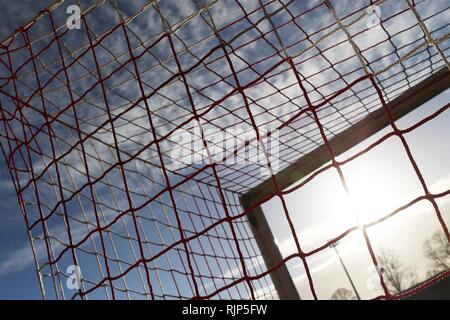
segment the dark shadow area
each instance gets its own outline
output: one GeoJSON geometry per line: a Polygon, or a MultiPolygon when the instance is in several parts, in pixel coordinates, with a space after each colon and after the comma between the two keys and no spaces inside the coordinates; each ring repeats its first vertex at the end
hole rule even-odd
{"type": "Polygon", "coordinates": [[[431,286],[418,292],[418,293],[407,298],[404,300],[450,300],[450,277],[446,277],[446,278],[431,286]]]}

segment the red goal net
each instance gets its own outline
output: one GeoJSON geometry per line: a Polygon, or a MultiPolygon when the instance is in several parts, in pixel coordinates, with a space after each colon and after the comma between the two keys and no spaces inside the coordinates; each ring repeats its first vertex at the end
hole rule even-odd
{"type": "Polygon", "coordinates": [[[147,299],[270,299],[278,297],[272,274],[296,257],[302,262],[312,297],[317,298],[314,276],[309,272],[308,259],[356,230],[361,230],[384,293],[376,298],[401,298],[448,275],[449,271],[439,273],[411,291],[395,294],[389,291],[365,228],[382,222],[387,224],[392,216],[420,201],[429,201],[448,242],[449,231],[437,200],[450,194],[450,189],[436,195],[429,190],[404,136],[447,111],[448,103],[404,130],[397,128],[391,103],[406,93],[418,94],[413,88],[434,76],[434,82],[448,83],[450,44],[448,3],[417,1],[361,1],[341,3],[337,1],[240,0],[144,1],[122,2],[113,0],[81,5],[81,20],[69,16],[68,3],[58,2],[38,14],[35,19],[4,41],[0,48],[0,87],[1,145],[31,241],[37,272],[43,296],[52,299],[76,298],[147,299]],[[424,194],[369,225],[355,226],[312,251],[302,250],[302,237],[290,219],[294,213],[284,206],[279,218],[288,220],[297,251],[269,267],[246,216],[274,196],[284,203],[284,196],[301,188],[324,171],[336,169],[345,188],[347,179],[339,168],[392,137],[397,137],[422,186],[424,194]],[[377,112],[383,112],[392,131],[349,158],[337,160],[332,139],[377,112]],[[314,170],[308,179],[290,189],[278,184],[276,174],[322,146],[326,148],[328,164],[314,170]],[[271,192],[245,208],[239,199],[262,183],[271,183],[271,192]],[[80,281],[73,281],[73,270],[80,270],[80,281]]]}

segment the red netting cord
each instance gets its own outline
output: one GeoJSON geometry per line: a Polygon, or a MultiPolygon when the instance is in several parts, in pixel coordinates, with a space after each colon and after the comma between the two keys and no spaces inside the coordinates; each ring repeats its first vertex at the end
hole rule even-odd
{"type": "Polygon", "coordinates": [[[437,194],[431,193],[404,136],[443,114],[450,107],[449,103],[405,129],[398,129],[387,102],[448,64],[447,55],[449,34],[442,34],[448,24],[439,24],[431,31],[424,22],[448,11],[448,6],[422,18],[415,3],[383,17],[381,28],[388,38],[359,49],[354,39],[370,31],[365,27],[351,34],[347,29],[357,25],[367,15],[365,6],[355,8],[339,17],[328,0],[311,7],[297,7],[294,1],[270,1],[253,6],[236,0],[234,4],[239,16],[230,22],[216,25],[213,8],[224,4],[216,1],[197,6],[193,14],[177,22],[166,17],[163,4],[153,3],[127,16],[115,1],[110,2],[118,20],[102,31],[87,15],[101,10],[109,4],[94,5],[81,16],[85,43],[74,50],[65,42],[71,31],[58,26],[58,6],[47,9],[0,47],[0,110],[2,118],[1,147],[10,172],[33,247],[43,293],[53,285],[54,298],[65,298],[67,293],[62,284],[68,276],[63,269],[68,262],[98,271],[86,276],[74,297],[103,297],[115,299],[135,296],[153,299],[273,298],[275,294],[268,276],[293,259],[301,259],[312,298],[319,299],[308,257],[320,253],[355,231],[361,231],[384,293],[375,299],[398,299],[415,293],[450,274],[448,270],[405,292],[394,294],[389,292],[367,230],[421,201],[430,201],[446,238],[450,242],[449,231],[436,199],[450,195],[450,189],[437,194]],[[297,231],[284,196],[304,187],[320,174],[335,169],[345,191],[351,194],[341,168],[392,137],[398,137],[419,180],[424,193],[378,220],[353,226],[322,245],[309,251],[302,249],[302,234],[297,231]],[[248,145],[244,143],[227,150],[220,163],[213,158],[211,141],[206,128],[227,129],[234,120],[250,127],[275,191],[243,210],[238,198],[265,180],[250,166],[234,167],[224,163],[248,145]],[[250,212],[274,198],[278,198],[296,250],[269,269],[261,261],[261,254],[245,219],[250,212]],[[338,160],[329,139],[378,108],[383,108],[393,130],[345,159],[338,160]],[[313,172],[296,186],[283,189],[278,183],[273,160],[263,140],[280,131],[281,151],[278,159],[282,169],[317,147],[325,144],[330,162],[313,172]],[[173,133],[191,126],[199,126],[202,147],[206,152],[206,163],[171,170],[168,163],[181,160],[170,157],[166,145],[173,133]],[[162,31],[147,37],[133,30],[133,22],[147,14],[161,22],[162,31]],[[336,21],[310,32],[303,22],[309,14],[319,14],[323,9],[332,14],[336,21]],[[190,40],[182,34],[183,27],[188,29],[192,20],[211,28],[201,40],[190,40]],[[367,58],[371,49],[387,44],[393,48],[394,61],[377,71],[374,66],[384,59],[389,62],[391,53],[385,53],[373,60],[367,58]],[[417,22],[390,34],[386,23],[412,11],[417,22]],[[394,39],[418,26],[424,37],[398,47],[394,39]],[[355,56],[332,59],[326,55],[349,43],[355,56]],[[34,35],[34,30],[48,16],[50,29],[48,35],[34,35]],[[124,51],[115,52],[108,44],[112,37],[123,40],[124,51]],[[301,35],[289,43],[282,28],[295,28],[301,35]],[[250,58],[244,52],[251,45],[268,50],[250,58]],[[305,68],[319,60],[326,64],[307,76],[305,68]],[[314,78],[331,71],[337,77],[321,82],[314,78]],[[346,39],[334,42],[328,41],[341,31],[346,39]],[[53,61],[46,63],[46,54],[53,50],[53,61]],[[75,157],[81,166],[73,166],[71,157],[75,157]],[[318,112],[326,108],[330,114],[323,116],[318,112]],[[351,64],[352,68],[345,71],[339,67],[351,64]],[[267,125],[273,129],[267,133],[261,129],[267,125]],[[413,63],[405,63],[412,56],[418,59],[413,63]],[[199,44],[206,50],[197,52],[199,44]],[[408,76],[413,71],[421,76],[408,76]],[[276,82],[283,76],[287,81],[276,82]]]}

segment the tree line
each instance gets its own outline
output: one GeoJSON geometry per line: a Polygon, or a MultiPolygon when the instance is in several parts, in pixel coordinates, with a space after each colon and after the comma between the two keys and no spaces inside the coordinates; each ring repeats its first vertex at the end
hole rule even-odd
{"type": "MultiPolygon", "coordinates": [[[[397,294],[405,291],[419,284],[417,273],[413,268],[406,266],[396,254],[395,251],[382,249],[377,255],[377,259],[382,273],[384,281],[389,291],[393,294],[397,294]]],[[[432,236],[424,241],[423,246],[423,253],[428,262],[427,279],[435,275],[450,269],[450,244],[442,231],[436,231],[432,236]]],[[[332,300],[355,300],[356,296],[354,292],[346,288],[340,288],[335,291],[331,297],[332,300]]]]}

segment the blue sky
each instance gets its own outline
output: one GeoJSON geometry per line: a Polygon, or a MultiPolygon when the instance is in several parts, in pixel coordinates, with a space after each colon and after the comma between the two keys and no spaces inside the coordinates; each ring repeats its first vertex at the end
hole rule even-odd
{"type": "MultiPolygon", "coordinates": [[[[10,183],[10,177],[2,160],[2,165],[0,171],[0,176],[2,180],[0,211],[0,255],[3,259],[10,253],[22,248],[29,242],[26,232],[23,219],[18,207],[15,192],[10,183]]],[[[41,296],[34,268],[32,264],[27,263],[24,267],[14,272],[11,272],[0,276],[0,299],[39,299],[41,296]]],[[[22,258],[27,261],[31,254],[31,249],[22,252],[22,258]]]]}
{"type": "MultiPolygon", "coordinates": [[[[36,298],[40,296],[24,226],[9,176],[3,164],[0,171],[1,182],[0,191],[0,298],[36,298]]],[[[174,227],[177,223],[172,207],[174,202],[183,213],[182,222],[188,233],[194,233],[224,213],[215,207],[220,198],[216,191],[204,197],[212,201],[197,202],[193,195],[212,191],[191,181],[174,190],[174,201],[167,192],[138,211],[144,216],[148,215],[155,220],[141,219],[141,228],[147,232],[148,237],[144,255],[150,256],[180,238],[174,227]],[[207,220],[190,213],[203,212],[211,216],[207,220]],[[164,221],[160,224],[153,221],[164,221]]],[[[380,192],[381,202],[368,204],[372,199],[363,199],[373,211],[364,218],[373,219],[417,191],[417,182],[404,165],[405,160],[397,143],[389,141],[363,159],[345,167],[350,181],[356,190],[370,189],[373,193],[380,192]],[[396,174],[398,175],[389,186],[382,185],[396,174]],[[377,168],[381,174],[372,174],[377,168]],[[378,185],[372,182],[379,177],[378,185]]],[[[333,236],[333,232],[352,223],[351,219],[344,219],[332,210],[348,204],[336,202],[343,197],[335,178],[330,176],[322,179],[321,183],[316,185],[312,183],[310,191],[290,195],[289,205],[294,213],[300,208],[305,211],[296,215],[297,223],[308,236],[305,246],[315,247],[326,237],[333,236]],[[322,203],[320,196],[324,189],[334,196],[326,203],[322,203]],[[324,234],[316,238],[317,234],[325,230],[324,234]]],[[[447,180],[441,181],[450,171],[443,159],[450,158],[449,146],[443,142],[449,137],[448,126],[449,116],[447,111],[423,130],[418,130],[407,136],[424,171],[429,185],[441,187],[446,185],[447,180]]],[[[159,90],[158,94],[148,99],[157,117],[157,136],[162,136],[193,114],[180,80],[159,90]],[[167,96],[179,102],[174,103],[167,96]]],[[[191,250],[199,252],[194,260],[196,272],[212,277],[217,273],[226,274],[229,278],[240,277],[237,255],[234,245],[229,243],[219,251],[222,241],[202,239],[191,243],[191,250]],[[232,261],[231,265],[225,266],[225,262],[217,262],[207,271],[208,260],[200,253],[205,250],[212,255],[220,254],[232,261]]],[[[157,153],[154,148],[144,148],[145,150],[136,161],[132,161],[126,168],[130,183],[131,200],[136,207],[144,203],[152,195],[164,187],[162,174],[158,168],[160,160],[153,160],[157,153]]],[[[158,293],[188,296],[192,295],[191,280],[185,275],[187,263],[180,247],[180,251],[173,250],[149,264],[149,268],[157,268],[158,272],[150,272],[151,282],[156,284],[158,293]],[[160,281],[167,287],[158,287],[160,281]],[[178,283],[182,288],[175,288],[178,283]]],[[[123,178],[118,170],[113,170],[90,191],[96,193],[98,208],[107,223],[131,205],[125,195],[123,178]]],[[[121,150],[132,153],[148,143],[149,123],[144,114],[144,103],[140,103],[120,117],[117,128],[121,150]]],[[[112,274],[117,275],[135,261],[139,255],[137,241],[130,241],[130,235],[134,236],[131,219],[127,214],[109,229],[115,233],[107,233],[106,248],[111,257],[116,249],[125,263],[111,263],[112,274]]],[[[260,63],[256,61],[270,54],[275,50],[261,39],[236,51],[241,57],[233,56],[231,60],[239,72],[240,82],[247,83],[258,77],[259,73],[270,67],[279,57],[260,63]],[[248,71],[245,64],[254,64],[256,70],[248,71]]],[[[348,82],[364,74],[362,69],[319,90],[313,90],[314,86],[327,82],[338,71],[329,69],[317,73],[329,63],[320,57],[312,59],[309,63],[299,64],[299,72],[312,80],[305,85],[311,92],[311,98],[317,100],[345,85],[344,80],[348,82]]],[[[92,178],[101,174],[109,164],[116,162],[111,129],[100,130],[85,144],[92,178]]],[[[68,238],[57,202],[59,196],[47,181],[54,179],[54,168],[49,168],[40,182],[45,185],[38,191],[49,207],[43,210],[48,213],[55,206],[55,214],[48,221],[54,239],[50,240],[57,254],[67,245],[68,238]]],[[[152,63],[170,56],[169,43],[163,39],[152,51],[152,55],[138,61],[138,67],[153,66],[141,76],[147,92],[156,87],[177,70],[177,64],[169,58],[164,69],[158,62],[154,68],[152,63]]],[[[95,208],[89,200],[89,187],[81,191],[64,208],[71,213],[74,242],[80,241],[95,224],[95,208]]],[[[293,97],[298,94],[298,88],[288,85],[295,82],[293,75],[284,71],[273,77],[271,85],[267,82],[259,83],[245,91],[249,99],[261,101],[262,106],[251,103],[255,110],[280,103],[285,98],[273,93],[267,100],[261,96],[273,92],[273,83],[277,87],[288,86],[282,91],[286,96],[293,97]]],[[[211,27],[197,16],[192,24],[180,24],[176,33],[175,50],[179,52],[183,50],[182,40],[191,44],[191,49],[200,57],[218,43],[216,38],[197,45],[195,41],[207,38],[212,32],[211,27]]],[[[371,43],[387,38],[381,29],[371,30],[370,37],[355,36],[355,41],[360,47],[367,48],[363,53],[368,60],[374,62],[371,66],[388,85],[391,80],[387,77],[399,70],[394,67],[385,72],[379,71],[395,62],[397,57],[389,55],[381,60],[376,60],[390,49],[388,45],[370,50],[371,43]]],[[[27,1],[14,6],[4,1],[0,3],[2,19],[0,38],[6,37],[19,25],[27,21],[46,5],[45,1],[27,1]]],[[[204,116],[210,121],[204,126],[213,131],[219,128],[232,129],[240,124],[240,119],[247,119],[244,108],[231,112],[225,112],[242,103],[242,97],[235,93],[220,106],[204,116]]],[[[129,75],[123,69],[107,82],[114,90],[108,91],[107,97],[117,113],[126,108],[141,94],[132,76],[130,85],[121,84],[129,75]]],[[[98,85],[86,98],[87,102],[81,102],[76,106],[82,117],[82,130],[88,133],[106,118],[104,98],[98,85]]],[[[81,187],[86,181],[83,166],[83,160],[78,149],[64,157],[62,185],[66,188],[62,192],[65,197],[81,187]]],[[[105,48],[99,47],[97,53],[105,75],[127,57],[127,48],[119,29],[101,43],[120,57],[112,58],[105,48]]],[[[132,45],[139,44],[138,37],[148,39],[157,36],[162,30],[161,20],[154,10],[148,10],[142,15],[138,15],[129,26],[133,33],[130,41],[132,45]]],[[[211,64],[215,72],[202,70],[187,75],[192,88],[199,88],[230,72],[224,58],[216,64],[211,64]]],[[[221,176],[223,185],[234,191],[242,191],[241,185],[245,184],[248,188],[267,178],[233,174],[234,166],[224,166],[221,176]]],[[[54,126],[58,148],[57,153],[61,153],[77,141],[77,130],[70,129],[71,115],[63,114],[60,118],[66,126],[54,126]]],[[[94,281],[104,277],[105,268],[102,261],[96,260],[92,254],[77,250],[83,269],[83,276],[94,281]]],[[[100,33],[112,27],[119,21],[108,1],[98,9],[100,13],[90,18],[89,22],[95,30],[100,33]]],[[[190,2],[169,1],[162,1],[162,10],[171,24],[195,11],[195,6],[190,2]]],[[[195,104],[201,110],[205,110],[211,102],[220,98],[235,85],[233,80],[226,83],[222,82],[205,90],[205,95],[195,95],[195,104]]],[[[211,9],[213,17],[219,28],[232,21],[242,10],[232,0],[211,9]]],[[[279,125],[280,119],[287,119],[297,111],[295,104],[288,104],[273,111],[275,114],[262,113],[254,118],[257,124],[269,122],[269,129],[279,125]]],[[[307,32],[313,32],[334,19],[326,7],[322,7],[301,19],[307,32]]],[[[406,127],[449,101],[449,90],[436,99],[398,122],[406,127]]],[[[56,80],[46,89],[45,96],[51,103],[51,108],[60,108],[70,101],[67,94],[56,90],[60,84],[56,80]]],[[[281,151],[286,159],[290,155],[288,145],[301,144],[311,125],[290,132],[281,151]]],[[[325,50],[326,57],[332,61],[354,56],[352,46],[347,41],[334,50],[325,50]]],[[[415,18],[409,13],[386,22],[386,26],[392,33],[413,23],[415,18]]],[[[303,45],[294,45],[285,51],[294,57],[294,62],[313,55],[317,49],[303,45]]],[[[63,39],[72,50],[89,41],[83,32],[71,31],[63,39]]],[[[89,75],[73,81],[72,88],[76,98],[97,80],[89,75]]],[[[40,75],[45,78],[59,67],[51,64],[58,53],[54,46],[39,57],[50,67],[40,75]]],[[[276,226],[280,221],[276,204],[268,203],[266,213],[274,228],[275,234],[284,232],[283,226],[276,226]]],[[[390,39],[399,46],[417,38],[420,28],[416,27],[390,39]]],[[[290,44],[299,38],[298,27],[289,25],[279,30],[285,43],[290,44]]],[[[336,119],[328,107],[320,111],[320,118],[332,117],[331,121],[327,123],[327,134],[332,134],[333,125],[339,124],[340,119],[336,119]]],[[[128,287],[141,289],[139,279],[141,268],[132,270],[127,277],[128,287]]],[[[421,230],[416,245],[424,239],[435,226],[430,220],[425,221],[415,220],[415,225],[430,226],[421,230]]],[[[251,24],[244,21],[225,30],[221,35],[229,41],[238,31],[251,24]]],[[[410,81],[424,75],[412,64],[423,57],[424,53],[408,60],[404,64],[411,67],[410,81]]],[[[100,239],[93,235],[79,248],[100,252],[100,239]]],[[[322,39],[318,46],[322,49],[346,38],[341,31],[329,38],[322,39]]],[[[327,278],[320,280],[323,274],[317,274],[321,298],[328,298],[333,287],[326,288],[327,278]]],[[[434,11],[446,6],[446,1],[435,1],[433,6],[420,6],[421,14],[428,15],[434,11]]],[[[343,1],[336,7],[337,13],[341,17],[355,8],[352,1],[343,1]]],[[[354,69],[358,61],[350,59],[344,63],[339,63],[335,66],[341,74],[354,69]]],[[[386,15],[406,6],[396,1],[389,1],[382,9],[386,15]]],[[[291,8],[295,13],[301,12],[307,6],[314,6],[319,1],[305,2],[294,2],[291,8]]],[[[223,286],[227,280],[217,284],[203,276],[201,280],[206,293],[213,291],[213,286],[223,286]]],[[[236,38],[235,46],[259,35],[254,29],[236,38]]],[[[41,264],[46,262],[43,241],[37,239],[35,243],[41,264]]],[[[136,11],[141,2],[130,2],[121,9],[126,16],[136,11]]],[[[75,78],[86,73],[82,66],[75,64],[68,72],[70,77],[75,78]]],[[[64,24],[66,6],[60,6],[53,15],[59,24],[64,24]]],[[[309,297],[300,271],[296,273],[302,297],[309,297]]],[[[61,270],[73,262],[68,250],[58,264],[61,270]]],[[[187,54],[180,54],[182,67],[189,66],[197,60],[187,54]]],[[[324,261],[330,258],[326,254],[311,264],[320,271],[327,265],[324,261]]],[[[253,274],[261,271],[261,259],[248,258],[254,265],[249,268],[253,274]]],[[[243,283],[222,297],[237,297],[239,289],[246,295],[243,283]]],[[[24,69],[22,81],[34,85],[33,75],[24,69]]],[[[79,59],[91,70],[95,70],[92,56],[79,59]]],[[[280,236],[278,240],[286,253],[290,250],[289,240],[280,236]]],[[[343,252],[346,258],[358,251],[356,238],[353,246],[343,252]]],[[[250,11],[259,6],[258,1],[245,1],[245,10],[250,11]]],[[[36,171],[44,171],[45,159],[38,159],[34,165],[36,171]]],[[[37,208],[32,204],[28,207],[32,222],[36,220],[37,208]]],[[[431,29],[445,20],[442,15],[428,23],[431,29]]],[[[227,227],[215,230],[217,237],[231,234],[227,227]]],[[[366,25],[362,19],[351,28],[353,34],[366,25]]],[[[48,26],[45,21],[30,31],[37,34],[48,26]]],[[[172,145],[163,141],[161,147],[166,158],[172,145]]],[[[279,25],[286,19],[286,15],[275,15],[273,21],[279,25]]],[[[17,65],[28,56],[20,51],[15,57],[17,65]]],[[[30,119],[40,119],[38,113],[26,108],[30,119]]],[[[177,174],[170,173],[168,179],[173,183],[181,177],[177,174]]],[[[25,194],[29,202],[34,203],[34,194],[28,190],[25,194]]],[[[206,172],[198,177],[207,180],[213,178],[211,172],[206,172]]],[[[183,173],[189,173],[198,168],[194,166],[182,168],[183,173]]],[[[402,243],[397,250],[408,253],[407,243],[402,243]]],[[[267,23],[260,23],[261,31],[270,30],[271,26],[267,23]]],[[[414,45],[407,45],[398,54],[405,54],[414,45]]],[[[234,215],[241,209],[230,204],[230,209],[234,215]]],[[[33,234],[37,237],[42,235],[41,230],[35,227],[33,234]]],[[[91,297],[103,297],[100,288],[91,297]]],[[[309,120],[303,116],[293,127],[309,120]]],[[[45,135],[42,142],[43,148],[49,148],[45,135]]],[[[30,89],[22,88],[21,94],[26,97],[30,89]]],[[[277,43],[276,36],[268,34],[272,43],[277,43]]],[[[413,254],[404,258],[410,261],[418,258],[413,254]]],[[[46,278],[46,289],[52,290],[50,281],[46,278]]],[[[251,128],[248,122],[242,121],[242,127],[251,128]]],[[[441,66],[436,53],[433,62],[441,66]]],[[[5,99],[4,107],[14,107],[5,99]]],[[[441,36],[445,30],[438,30],[435,36],[441,36]]],[[[377,107],[376,103],[368,102],[368,107],[377,107]]],[[[296,103],[303,104],[303,100],[297,96],[296,103]]],[[[275,10],[280,1],[268,8],[275,10]]],[[[285,158],[280,165],[285,166],[289,163],[285,158]]],[[[383,230],[378,230],[378,238],[382,238],[383,230]]],[[[45,46],[38,41],[34,48],[45,46]]],[[[358,274],[364,286],[364,275],[358,274]]],[[[342,107],[344,103],[336,102],[335,106],[342,107]]],[[[260,283],[260,292],[267,288],[260,283]]],[[[259,9],[254,21],[262,14],[259,9]]],[[[31,100],[39,107],[40,101],[31,100]]],[[[115,285],[126,286],[118,281],[115,285]]],[[[402,225],[397,222],[389,226],[402,225]]],[[[191,129],[189,122],[185,129],[191,129]]],[[[229,201],[236,204],[236,198],[229,201]]],[[[423,269],[423,263],[416,267],[423,269]]],[[[391,92],[388,99],[396,94],[391,92]]],[[[374,293],[366,292],[367,297],[374,293]]],[[[448,207],[443,203],[443,210],[448,207]]],[[[364,195],[359,193],[360,200],[364,195]]]]}
{"type": "MultiPolygon", "coordinates": [[[[2,158],[0,169],[1,186],[0,191],[0,259],[4,259],[7,254],[25,246],[29,242],[26,232],[24,222],[17,203],[17,198],[10,180],[11,179],[4,162],[2,158]]],[[[23,268],[19,268],[17,271],[6,274],[0,275],[0,299],[41,299],[41,294],[39,288],[35,271],[33,265],[28,263],[23,268]]],[[[36,15],[37,12],[45,7],[53,1],[42,0],[38,1],[24,0],[19,3],[15,2],[5,1],[0,1],[0,39],[4,39],[8,36],[19,26],[27,22],[36,15]]],[[[24,250],[22,259],[28,261],[31,254],[31,248],[27,251],[24,250]]]]}

